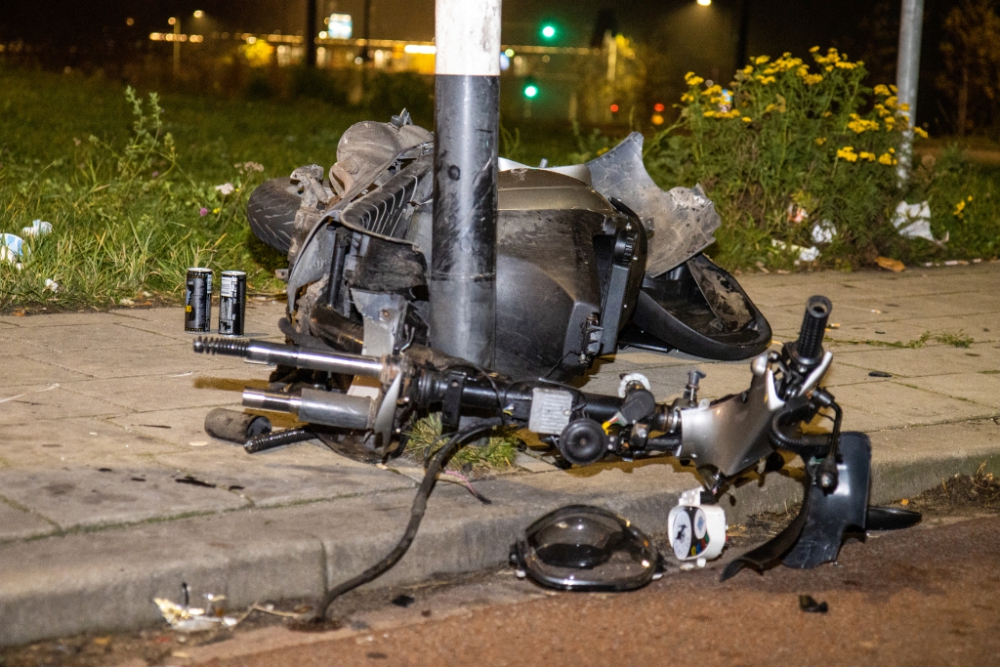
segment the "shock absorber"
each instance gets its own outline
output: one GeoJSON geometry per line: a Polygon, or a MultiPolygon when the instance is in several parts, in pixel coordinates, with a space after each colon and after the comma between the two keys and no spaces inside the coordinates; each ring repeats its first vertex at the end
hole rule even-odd
{"type": "Polygon", "coordinates": [[[356,375],[378,378],[385,382],[384,375],[391,367],[386,360],[374,357],[341,353],[324,352],[296,346],[275,344],[261,341],[230,340],[220,338],[198,337],[193,344],[193,349],[197,353],[240,357],[252,362],[274,365],[282,365],[346,375],[356,375]]]}

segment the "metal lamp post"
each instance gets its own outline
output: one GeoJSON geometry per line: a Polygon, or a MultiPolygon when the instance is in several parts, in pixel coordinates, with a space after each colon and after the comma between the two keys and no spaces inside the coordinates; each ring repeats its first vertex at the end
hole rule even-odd
{"type": "Polygon", "coordinates": [[[494,361],[496,309],[496,248],[501,0],[436,0],[435,131],[434,200],[430,301],[432,345],[445,352],[489,368],[494,361]]]}
{"type": "MultiPolygon", "coordinates": [[[[897,86],[899,103],[909,105],[910,126],[916,126],[917,97],[924,0],[903,0],[902,4],[897,69],[897,86]]],[[[912,159],[913,130],[908,127],[904,133],[900,154],[898,175],[902,183],[908,180],[912,159]]]]}

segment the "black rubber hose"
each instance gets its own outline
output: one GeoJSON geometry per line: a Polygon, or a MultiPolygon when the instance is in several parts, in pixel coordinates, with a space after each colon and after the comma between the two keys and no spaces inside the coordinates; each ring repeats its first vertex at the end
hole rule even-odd
{"type": "Polygon", "coordinates": [[[393,550],[383,559],[360,574],[340,584],[328,592],[318,606],[315,616],[310,620],[314,623],[322,623],[332,602],[342,595],[377,578],[389,570],[404,556],[414,539],[425,512],[428,499],[436,483],[438,475],[448,460],[465,441],[502,424],[502,419],[494,418],[479,423],[472,427],[456,432],[435,455],[430,463],[412,504],[409,522],[402,537],[393,550]]]}
{"type": "Polygon", "coordinates": [[[278,432],[259,435],[248,439],[243,445],[245,450],[249,454],[253,454],[286,445],[300,442],[311,439],[316,436],[309,429],[301,428],[289,429],[278,432]]]}
{"type": "Polygon", "coordinates": [[[818,358],[822,352],[822,346],[826,327],[833,305],[827,297],[817,295],[810,298],[807,303],[797,345],[797,351],[800,356],[809,359],[818,358]]]}
{"type": "Polygon", "coordinates": [[[784,433],[781,427],[780,420],[786,415],[782,410],[774,414],[771,419],[770,439],[775,448],[782,449],[798,453],[805,449],[826,448],[830,446],[830,435],[806,435],[795,438],[784,433]]]}

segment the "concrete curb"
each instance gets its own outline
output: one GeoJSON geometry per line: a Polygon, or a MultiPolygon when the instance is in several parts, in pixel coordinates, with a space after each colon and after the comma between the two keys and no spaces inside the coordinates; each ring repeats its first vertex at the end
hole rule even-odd
{"type": "MultiPolygon", "coordinates": [[[[181,582],[188,582],[195,597],[209,592],[225,594],[234,609],[262,600],[314,596],[322,589],[361,571],[394,546],[406,521],[412,496],[408,490],[272,509],[251,509],[32,540],[5,545],[0,570],[0,644],[9,645],[89,631],[129,630],[156,623],[159,616],[152,597],[178,598],[181,582]]],[[[681,491],[697,485],[693,475],[659,463],[640,464],[597,467],[583,471],[543,473],[491,480],[477,486],[494,504],[482,505],[460,487],[441,483],[431,500],[424,524],[410,551],[395,569],[371,586],[416,582],[434,574],[476,571],[506,563],[509,546],[525,526],[547,511],[571,503],[591,503],[619,512],[650,533],[665,531],[667,514],[681,491]]],[[[873,434],[873,504],[916,494],[957,473],[973,473],[985,463],[987,471],[1000,472],[1000,427],[991,420],[883,431],[873,434]]],[[[765,485],[745,484],[734,490],[727,512],[730,525],[763,510],[779,510],[800,497],[800,485],[785,475],[770,475],[765,485]]]]}

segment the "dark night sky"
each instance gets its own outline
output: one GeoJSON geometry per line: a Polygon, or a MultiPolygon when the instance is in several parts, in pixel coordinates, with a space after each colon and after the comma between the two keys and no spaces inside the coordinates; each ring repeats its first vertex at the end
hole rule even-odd
{"type": "MultiPolygon", "coordinates": [[[[49,0],[44,3],[5,1],[0,14],[0,30],[5,38],[51,36],[82,43],[99,31],[122,32],[126,16],[136,18],[135,31],[166,30],[166,18],[177,13],[189,20],[193,9],[202,9],[211,17],[217,17],[224,29],[294,32],[303,28],[305,0],[49,0]]],[[[623,33],[644,37],[664,21],[690,15],[723,17],[731,12],[736,0],[716,0],[711,8],[696,7],[692,0],[552,0],[505,0],[504,5],[504,42],[521,44],[534,38],[538,23],[547,16],[566,26],[566,41],[581,45],[588,44],[599,10],[613,7],[623,33]]],[[[750,44],[752,52],[803,51],[814,44],[848,40],[856,33],[862,17],[876,4],[870,0],[749,0],[752,18],[750,44]]],[[[373,0],[372,37],[426,39],[432,38],[434,0],[373,0]]],[[[321,10],[352,13],[359,28],[362,0],[319,0],[321,10]]],[[[897,16],[899,0],[894,1],[895,12],[897,16]]],[[[928,7],[941,2],[928,1],[928,7]]]]}
{"type": "MultiPolygon", "coordinates": [[[[167,17],[181,15],[185,31],[194,31],[192,13],[197,8],[207,13],[197,30],[206,34],[214,30],[299,33],[304,29],[306,0],[48,0],[44,3],[13,0],[0,0],[0,41],[19,39],[45,46],[47,65],[62,67],[57,60],[75,46],[76,61],[89,54],[120,52],[127,44],[139,49],[151,31],[168,31],[167,17]],[[126,17],[134,17],[134,26],[126,27],[126,17]]],[[[537,31],[542,20],[554,20],[562,28],[561,45],[587,46],[590,42],[600,10],[612,10],[620,31],[658,53],[666,54],[666,65],[657,76],[668,82],[677,79],[678,73],[693,69],[722,80],[731,76],[735,63],[734,13],[738,0],[714,0],[711,7],[703,8],[689,0],[503,0],[503,42],[510,45],[539,43],[537,31]]],[[[803,57],[811,45],[836,46],[855,58],[864,58],[878,81],[892,81],[895,73],[895,44],[901,0],[746,0],[750,8],[749,54],[779,55],[786,50],[803,57]]],[[[433,0],[372,0],[372,38],[427,40],[433,38],[433,0]]],[[[922,70],[929,83],[939,60],[940,26],[952,0],[926,0],[922,70]]],[[[360,36],[363,0],[318,0],[321,15],[336,11],[353,14],[356,36],[360,36]]],[[[932,86],[921,86],[921,98],[932,86]]]]}

